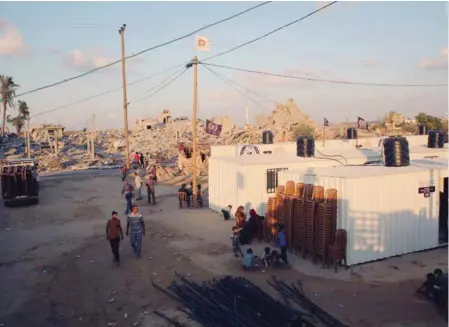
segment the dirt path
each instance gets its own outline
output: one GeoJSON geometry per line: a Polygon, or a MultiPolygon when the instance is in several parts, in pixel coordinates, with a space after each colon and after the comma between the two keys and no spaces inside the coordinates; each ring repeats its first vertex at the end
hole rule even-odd
{"type": "MultiPolygon", "coordinates": [[[[166,287],[173,280],[175,270],[199,281],[225,274],[242,275],[274,294],[265,281],[272,274],[287,280],[301,279],[308,295],[325,309],[350,326],[357,327],[447,326],[430,304],[412,296],[423,276],[411,276],[394,283],[383,281],[367,280],[367,276],[354,275],[341,280],[290,270],[273,270],[264,272],[244,273],[239,269],[239,261],[231,256],[228,244],[228,232],[232,222],[227,225],[206,209],[196,211],[177,209],[174,188],[158,186],[158,205],[152,206],[142,203],[140,208],[147,222],[148,231],[143,244],[143,257],[139,260],[132,255],[127,238],[121,245],[122,267],[113,266],[109,245],[104,238],[105,222],[112,210],[123,211],[123,201],[119,195],[121,184],[115,175],[88,179],[45,181],[42,186],[42,199],[39,207],[3,208],[0,224],[0,301],[0,323],[6,326],[99,327],[114,323],[116,327],[137,325],[156,327],[169,325],[152,314],[154,309],[159,309],[171,316],[181,315],[176,309],[178,304],[153,288],[151,281],[166,287]]],[[[383,272],[393,276],[401,272],[390,268],[383,272]]],[[[447,255],[447,248],[431,255],[447,255]]],[[[388,263],[386,267],[399,265],[388,263]]],[[[184,326],[196,326],[190,322],[184,326]]]]}

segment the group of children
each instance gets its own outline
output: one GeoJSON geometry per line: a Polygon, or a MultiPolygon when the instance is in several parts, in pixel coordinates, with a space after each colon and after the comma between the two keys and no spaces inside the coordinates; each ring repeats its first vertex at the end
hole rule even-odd
{"type": "MultiPolygon", "coordinates": [[[[279,265],[281,260],[288,265],[289,263],[287,257],[286,244],[286,240],[285,233],[283,225],[279,224],[278,227],[277,240],[276,244],[279,246],[280,252],[273,250],[269,247],[264,247],[264,252],[261,258],[262,263],[266,268],[275,265],[279,265]]],[[[243,254],[242,249],[240,238],[241,237],[240,233],[241,229],[236,226],[233,226],[231,236],[233,252],[235,257],[242,257],[242,268],[246,270],[255,270],[259,269],[259,265],[257,262],[258,257],[254,253],[253,248],[248,248],[245,254],[243,254]]]]}
{"type": "MultiPolygon", "coordinates": [[[[184,200],[187,204],[187,208],[188,206],[189,208],[194,205],[192,197],[193,195],[193,183],[192,181],[189,185],[183,184],[182,184],[180,189],[178,190],[179,206],[181,209],[183,206],[183,204],[184,200]],[[185,194],[185,198],[183,198],[183,194],[185,194]]],[[[200,207],[203,207],[203,198],[202,193],[201,184],[197,184],[197,202],[200,207]]]]}

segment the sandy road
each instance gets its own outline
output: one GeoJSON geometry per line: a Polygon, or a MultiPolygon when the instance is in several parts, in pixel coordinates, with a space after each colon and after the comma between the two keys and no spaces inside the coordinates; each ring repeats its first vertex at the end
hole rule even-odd
{"type": "MultiPolygon", "coordinates": [[[[122,212],[125,203],[120,196],[121,183],[118,175],[110,174],[99,176],[76,174],[70,178],[46,178],[42,180],[41,199],[39,206],[0,209],[0,323],[6,326],[62,326],[102,327],[113,321],[118,326],[132,326],[139,321],[141,326],[168,326],[150,313],[155,307],[177,316],[176,304],[151,286],[151,279],[164,286],[172,281],[174,271],[189,274],[195,279],[203,280],[224,274],[241,274],[239,263],[230,256],[228,236],[232,222],[224,222],[215,214],[207,210],[177,210],[174,187],[157,187],[158,205],[152,206],[142,203],[140,208],[147,222],[148,231],[143,243],[143,259],[137,259],[132,255],[127,238],[122,245],[122,266],[118,268],[113,265],[108,243],[104,238],[105,223],[113,209],[122,212]]],[[[355,278],[348,272],[340,272],[337,276],[300,261],[296,262],[297,270],[272,272],[286,279],[302,279],[309,294],[317,294],[314,299],[327,310],[352,327],[447,326],[429,305],[412,296],[424,273],[434,269],[435,264],[447,265],[447,248],[426,255],[364,267],[355,278]],[[422,262],[420,271],[409,262],[422,262]]],[[[264,286],[267,274],[255,273],[247,277],[264,286]]]]}

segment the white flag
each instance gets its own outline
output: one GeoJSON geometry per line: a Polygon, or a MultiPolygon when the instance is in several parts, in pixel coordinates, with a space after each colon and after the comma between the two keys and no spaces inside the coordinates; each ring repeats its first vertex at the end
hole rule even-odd
{"type": "Polygon", "coordinates": [[[210,42],[208,38],[200,36],[196,36],[195,45],[195,49],[198,51],[209,51],[210,49],[210,42]]]}

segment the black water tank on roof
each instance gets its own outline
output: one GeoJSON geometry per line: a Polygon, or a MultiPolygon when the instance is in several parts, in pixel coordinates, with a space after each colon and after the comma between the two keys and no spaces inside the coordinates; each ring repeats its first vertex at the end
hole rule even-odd
{"type": "Polygon", "coordinates": [[[267,130],[262,132],[262,143],[265,144],[273,144],[273,133],[271,131],[267,130]]]}
{"type": "Polygon", "coordinates": [[[347,131],[347,139],[356,139],[357,137],[357,130],[354,128],[348,128],[347,131]]]}
{"type": "Polygon", "coordinates": [[[314,157],[315,151],[315,140],[310,136],[299,136],[297,139],[297,156],[300,157],[314,157]]]}
{"type": "Polygon", "coordinates": [[[427,133],[427,129],[425,125],[421,124],[418,127],[418,134],[421,135],[426,135],[427,133]]]}
{"type": "Polygon", "coordinates": [[[444,132],[437,130],[430,130],[428,134],[428,148],[442,148],[444,147],[445,139],[444,132]]]}
{"type": "Polygon", "coordinates": [[[390,137],[383,140],[384,156],[385,166],[390,167],[402,167],[410,165],[410,157],[408,140],[404,137],[400,136],[396,136],[394,137],[390,137]]]}

